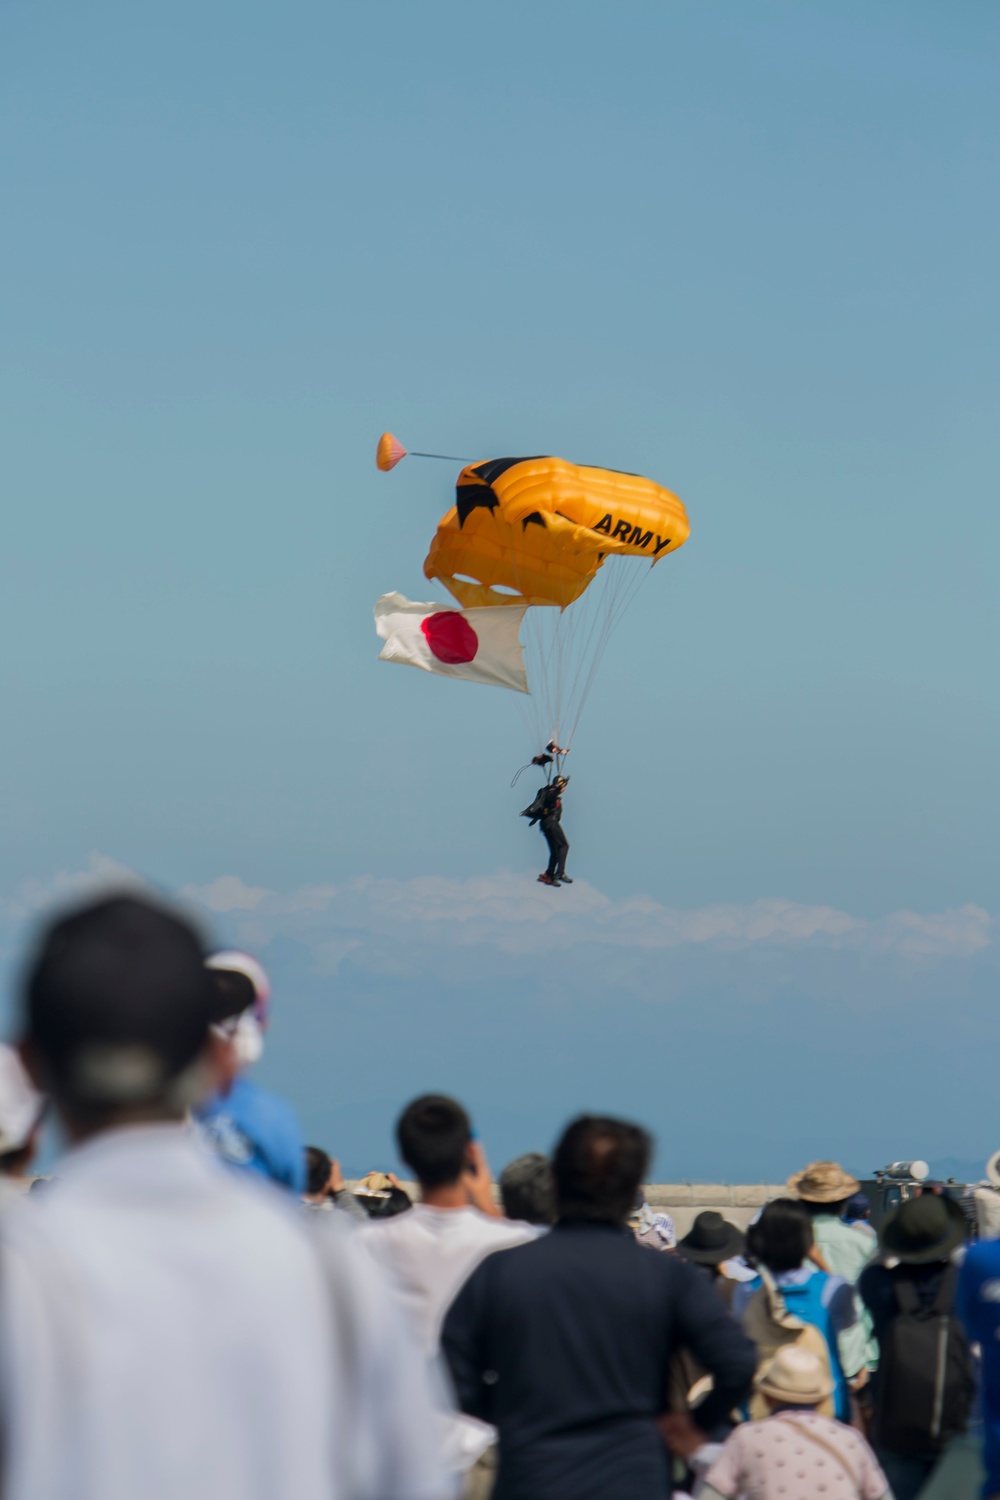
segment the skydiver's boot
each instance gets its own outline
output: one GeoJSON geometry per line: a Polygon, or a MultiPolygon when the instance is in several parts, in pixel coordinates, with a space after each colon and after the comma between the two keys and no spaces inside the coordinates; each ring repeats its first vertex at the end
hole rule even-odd
{"type": "Polygon", "coordinates": [[[564,873],[557,877],[559,883],[571,884],[573,883],[573,879],[564,873]]]}
{"type": "Polygon", "coordinates": [[[550,876],[546,871],[537,876],[538,882],[551,886],[557,886],[558,882],[554,877],[550,876]]]}

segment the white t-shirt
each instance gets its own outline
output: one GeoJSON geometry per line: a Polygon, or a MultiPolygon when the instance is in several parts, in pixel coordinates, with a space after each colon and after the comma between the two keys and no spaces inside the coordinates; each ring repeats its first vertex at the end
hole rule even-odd
{"type": "MultiPolygon", "coordinates": [[[[532,1226],[488,1216],[470,1206],[457,1209],[443,1209],[420,1204],[391,1219],[369,1223],[358,1236],[390,1275],[427,1359],[437,1358],[442,1323],[451,1303],[473,1270],[493,1251],[524,1243],[537,1236],[532,1226]]],[[[444,1453],[449,1467],[460,1472],[470,1468],[495,1438],[495,1430],[478,1420],[463,1416],[448,1421],[444,1453]]]]}
{"type": "Polygon", "coordinates": [[[182,1125],[157,1125],[106,1132],[72,1151],[60,1165],[57,1182],[0,1214],[0,1416],[4,1433],[3,1500],[303,1500],[440,1500],[450,1492],[433,1436],[435,1420],[423,1361],[377,1270],[336,1214],[308,1223],[292,1200],[215,1162],[182,1125]]]}

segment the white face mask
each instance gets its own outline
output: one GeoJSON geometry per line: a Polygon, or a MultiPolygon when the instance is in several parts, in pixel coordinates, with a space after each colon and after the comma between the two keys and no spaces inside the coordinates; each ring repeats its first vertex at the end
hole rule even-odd
{"type": "Polygon", "coordinates": [[[250,1066],[257,1062],[262,1055],[264,1041],[261,1026],[252,1012],[247,1011],[240,1016],[234,1030],[230,1033],[237,1060],[241,1068],[250,1066]]]}

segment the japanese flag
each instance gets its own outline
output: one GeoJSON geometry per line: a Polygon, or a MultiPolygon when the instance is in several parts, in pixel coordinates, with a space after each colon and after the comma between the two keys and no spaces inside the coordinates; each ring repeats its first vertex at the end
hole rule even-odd
{"type": "Polygon", "coordinates": [[[378,659],[408,664],[436,674],[529,692],[518,630],[527,605],[515,605],[461,610],[444,605],[412,602],[397,592],[381,596],[373,609],[377,632],[386,642],[378,659]]]}

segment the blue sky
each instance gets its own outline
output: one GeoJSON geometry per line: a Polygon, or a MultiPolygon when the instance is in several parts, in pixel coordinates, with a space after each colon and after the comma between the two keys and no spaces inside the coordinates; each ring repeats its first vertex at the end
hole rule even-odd
{"type": "Polygon", "coordinates": [[[663,1176],[769,1176],[823,1153],[868,1166],[892,1154],[983,1156],[994,1148],[998,876],[997,550],[998,255],[996,57],[1000,17],[989,4],[674,3],[342,6],[181,0],[167,10],[11,0],[0,17],[2,541],[0,556],[1,929],[9,971],[32,911],[95,872],[131,870],[192,901],[220,937],[256,943],[277,981],[276,1022],[263,1076],[296,1096],[310,1133],[358,1167],[390,1159],[390,1118],[410,1092],[443,1086],[468,1099],[497,1158],[546,1142],[575,1107],[627,1109],[658,1132],[663,1176]],[[692,541],[650,579],[615,639],[576,742],[567,822],[578,885],[554,894],[533,887],[542,842],[519,819],[509,777],[532,750],[511,696],[377,665],[370,605],[386,589],[430,598],[420,564],[454,476],[444,464],[375,472],[373,442],[387,426],[411,446],[479,456],[545,451],[651,474],[685,498],[692,541]]]}

